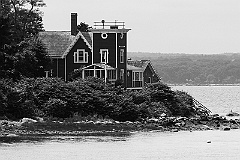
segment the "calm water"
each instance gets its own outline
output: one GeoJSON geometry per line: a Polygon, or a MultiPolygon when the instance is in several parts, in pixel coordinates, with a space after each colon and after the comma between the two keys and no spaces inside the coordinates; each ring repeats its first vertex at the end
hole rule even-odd
{"type": "MultiPolygon", "coordinates": [[[[14,143],[0,143],[0,160],[73,160],[77,159],[90,160],[153,160],[161,159],[166,160],[178,159],[199,160],[203,159],[212,160],[218,159],[223,160],[234,160],[240,159],[240,130],[232,130],[230,131],[196,131],[192,132],[184,131],[175,133],[165,132],[140,132],[134,133],[129,136],[119,137],[113,137],[107,136],[103,137],[99,136],[79,137],[53,137],[48,139],[28,140],[19,141],[14,143]],[[206,142],[211,141],[211,143],[206,142]]],[[[240,87],[227,86],[223,87],[204,87],[183,86],[179,87],[172,87],[175,89],[187,91],[189,93],[206,106],[216,113],[226,114],[231,108],[235,111],[239,111],[238,104],[240,104],[238,98],[240,95],[240,87]]]]}
{"type": "Polygon", "coordinates": [[[213,113],[217,113],[221,115],[225,115],[231,110],[240,113],[240,86],[175,86],[171,88],[175,90],[177,90],[176,89],[181,91],[182,90],[187,92],[200,102],[205,106],[210,109],[213,113]]]}

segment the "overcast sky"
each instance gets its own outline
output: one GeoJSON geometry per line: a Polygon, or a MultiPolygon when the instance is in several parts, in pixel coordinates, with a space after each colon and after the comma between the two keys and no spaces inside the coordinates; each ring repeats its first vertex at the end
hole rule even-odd
{"type": "Polygon", "coordinates": [[[83,21],[93,27],[93,22],[102,20],[109,21],[125,21],[126,27],[132,29],[128,34],[128,51],[141,52],[181,53],[213,53],[240,52],[240,0],[43,0],[48,6],[41,9],[44,13],[43,21],[45,30],[60,30],[65,31],[70,30],[70,15],[72,11],[78,13],[78,24],[83,21]]]}

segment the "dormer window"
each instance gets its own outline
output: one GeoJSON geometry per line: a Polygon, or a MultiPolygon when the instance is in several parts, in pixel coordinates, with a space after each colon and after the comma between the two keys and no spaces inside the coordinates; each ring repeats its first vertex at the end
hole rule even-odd
{"type": "Polygon", "coordinates": [[[74,52],[74,63],[88,63],[88,52],[84,52],[86,51],[83,49],[77,49],[77,52],[74,52]]]}
{"type": "Polygon", "coordinates": [[[101,63],[103,63],[107,64],[108,62],[108,49],[100,49],[101,59],[101,63]]]}

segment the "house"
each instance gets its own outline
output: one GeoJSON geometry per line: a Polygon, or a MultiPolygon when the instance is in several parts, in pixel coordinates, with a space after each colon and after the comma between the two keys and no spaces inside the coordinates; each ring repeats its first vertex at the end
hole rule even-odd
{"type": "Polygon", "coordinates": [[[84,78],[88,76],[92,76],[99,77],[114,83],[117,79],[122,80],[124,86],[129,88],[142,87],[146,82],[148,83],[155,82],[160,80],[152,66],[150,61],[137,61],[139,62],[128,61],[127,56],[127,33],[131,30],[125,28],[125,23],[116,21],[114,22],[106,22],[103,20],[100,22],[95,22],[94,28],[89,30],[88,32],[82,32],[77,30],[77,13],[71,13],[71,31],[48,31],[40,32],[39,36],[45,45],[52,60],[52,66],[46,72],[46,76],[61,77],[66,81],[68,80],[71,73],[76,70],[81,70],[81,77],[84,78]]]}

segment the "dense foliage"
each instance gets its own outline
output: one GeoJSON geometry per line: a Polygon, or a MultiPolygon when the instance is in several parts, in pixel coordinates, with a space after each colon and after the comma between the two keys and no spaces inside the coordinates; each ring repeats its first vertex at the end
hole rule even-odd
{"type": "Polygon", "coordinates": [[[163,115],[170,116],[187,116],[185,117],[200,115],[204,113],[198,111],[192,97],[186,93],[181,91],[172,91],[171,88],[164,84],[160,83],[149,85],[143,89],[138,91],[124,90],[121,88],[111,84],[105,84],[103,80],[92,77],[85,79],[78,79],[67,83],[57,78],[53,78],[23,79],[18,82],[11,82],[4,80],[0,80],[0,116],[5,116],[11,119],[19,119],[25,117],[30,117],[41,116],[63,118],[71,117],[77,114],[83,116],[92,116],[97,115],[103,117],[108,117],[120,121],[131,121],[142,120],[148,118],[159,117],[163,115]]]}
{"type": "Polygon", "coordinates": [[[45,47],[37,37],[38,33],[43,30],[42,14],[38,9],[46,4],[41,0],[5,0],[1,2],[0,21],[0,78],[7,78],[20,79],[21,76],[28,77],[38,77],[43,75],[45,70],[50,62],[50,60],[47,55],[45,47]]]}
{"type": "Polygon", "coordinates": [[[188,83],[191,84],[229,84],[240,83],[240,54],[214,54],[210,55],[196,54],[171,54],[149,53],[130,53],[127,55],[133,59],[150,59],[152,62],[156,70],[159,74],[163,81],[167,83],[184,84],[188,83]]]}

